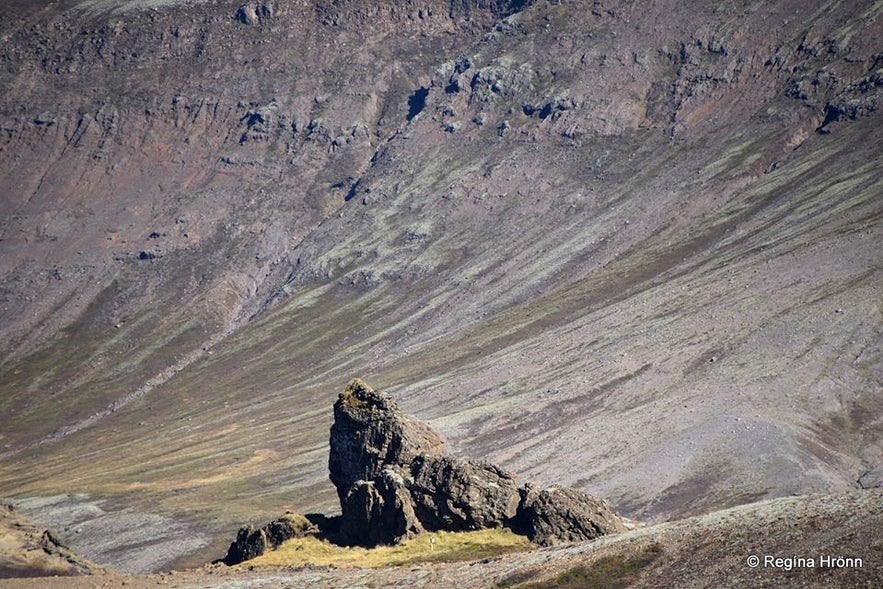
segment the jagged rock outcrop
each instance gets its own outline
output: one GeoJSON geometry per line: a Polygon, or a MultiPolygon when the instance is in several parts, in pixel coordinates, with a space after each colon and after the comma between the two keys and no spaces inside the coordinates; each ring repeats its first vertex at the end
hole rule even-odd
{"type": "Polygon", "coordinates": [[[306,517],[298,514],[287,514],[259,528],[248,525],[239,530],[236,538],[230,546],[226,555],[222,560],[223,564],[234,565],[255,558],[263,554],[269,549],[275,548],[287,540],[315,534],[319,532],[319,526],[306,517]]]}
{"type": "Polygon", "coordinates": [[[625,530],[622,521],[604,501],[572,489],[554,488],[542,490],[530,484],[520,487],[514,474],[492,464],[446,456],[444,439],[423,423],[400,412],[394,400],[387,394],[373,389],[362,381],[355,378],[339,397],[334,407],[335,420],[331,430],[329,466],[331,478],[341,499],[342,514],[339,540],[345,544],[370,546],[396,543],[427,530],[464,531],[495,527],[508,527],[525,534],[534,542],[544,545],[565,541],[582,541],[625,530]]]}
{"type": "Polygon", "coordinates": [[[525,534],[532,542],[542,545],[549,545],[565,542],[577,542],[589,540],[608,534],[624,531],[623,520],[614,514],[607,502],[575,489],[555,487],[541,489],[529,483],[522,488],[523,496],[521,502],[519,515],[514,527],[515,531],[525,534]]]}
{"type": "Polygon", "coordinates": [[[350,489],[342,505],[343,513],[339,538],[345,544],[370,546],[397,543],[412,537],[423,531],[424,527],[416,515],[413,500],[402,476],[394,470],[384,469],[376,479],[371,481],[358,480],[350,489]]]}
{"type": "Polygon", "coordinates": [[[496,465],[482,461],[456,458],[445,453],[445,439],[424,423],[401,412],[390,394],[375,390],[359,379],[353,379],[334,404],[334,418],[330,438],[329,475],[337,490],[342,513],[339,518],[288,514],[261,527],[247,526],[240,529],[222,562],[233,565],[256,557],[292,538],[317,535],[344,545],[374,546],[399,543],[428,530],[462,531],[507,527],[541,545],[590,540],[606,534],[625,531],[623,522],[604,501],[574,489],[556,488],[542,489],[531,484],[520,486],[514,474],[496,465]]]}
{"type": "Polygon", "coordinates": [[[520,495],[515,475],[494,465],[478,461],[457,459],[449,456],[437,457],[420,457],[411,462],[410,468],[411,478],[410,491],[420,518],[426,528],[462,531],[493,527],[503,527],[518,514],[520,495]]]}
{"type": "Polygon", "coordinates": [[[329,458],[329,475],[343,503],[353,484],[361,480],[367,481],[375,479],[386,465],[407,466],[419,455],[432,456],[444,454],[445,440],[425,424],[402,414],[393,399],[387,394],[375,391],[359,379],[353,379],[334,405],[334,420],[331,430],[331,450],[329,458]]]}

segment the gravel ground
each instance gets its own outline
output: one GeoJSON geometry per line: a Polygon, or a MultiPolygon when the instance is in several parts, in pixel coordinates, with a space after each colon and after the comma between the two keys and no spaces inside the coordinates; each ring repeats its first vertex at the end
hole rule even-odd
{"type": "Polygon", "coordinates": [[[105,509],[104,503],[92,500],[86,495],[73,493],[48,497],[39,497],[19,499],[14,502],[16,508],[42,526],[55,529],[70,547],[90,560],[125,573],[145,573],[161,569],[167,564],[208,544],[209,539],[198,533],[185,523],[155,514],[137,512],[131,509],[115,510],[105,509]]]}
{"type": "Polygon", "coordinates": [[[161,586],[181,589],[320,588],[394,587],[475,589],[520,581],[543,582],[579,567],[595,574],[609,574],[626,587],[819,587],[880,587],[883,583],[883,489],[842,494],[790,497],[743,506],[683,520],[655,525],[590,543],[565,545],[480,561],[377,569],[307,568],[297,569],[250,570],[247,566],[232,568],[213,566],[197,570],[136,576],[107,573],[84,577],[0,580],[0,589],[85,589],[121,587],[136,589],[161,586]],[[610,568],[612,563],[628,563],[636,559],[641,563],[630,568],[610,568]],[[752,568],[752,555],[759,559],[758,565],[752,568]]]}

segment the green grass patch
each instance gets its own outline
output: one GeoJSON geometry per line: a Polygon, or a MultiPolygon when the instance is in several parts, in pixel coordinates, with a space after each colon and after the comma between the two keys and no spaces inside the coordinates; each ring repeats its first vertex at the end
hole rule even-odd
{"type": "Polygon", "coordinates": [[[530,550],[533,546],[526,538],[505,529],[486,529],[469,532],[448,532],[426,533],[398,545],[377,547],[370,549],[358,547],[342,547],[314,537],[294,539],[285,542],[275,550],[247,562],[247,566],[302,566],[306,565],[373,568],[391,566],[405,566],[417,563],[466,561],[487,558],[515,552],[530,550]]]}

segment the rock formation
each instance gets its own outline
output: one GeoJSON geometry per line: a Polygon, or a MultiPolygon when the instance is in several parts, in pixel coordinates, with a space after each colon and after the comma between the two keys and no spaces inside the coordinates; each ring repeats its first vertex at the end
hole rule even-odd
{"type": "Polygon", "coordinates": [[[288,539],[303,537],[319,533],[319,526],[308,518],[297,514],[287,514],[259,528],[249,525],[242,528],[238,531],[236,539],[232,542],[226,555],[222,560],[223,564],[234,565],[255,558],[263,554],[270,548],[275,548],[288,539]]]}
{"type": "Polygon", "coordinates": [[[491,464],[470,460],[462,460],[450,457],[418,457],[410,466],[411,479],[410,490],[422,520],[427,528],[461,531],[504,526],[517,515],[520,502],[520,494],[514,474],[491,464]]]}
{"type": "Polygon", "coordinates": [[[331,429],[329,471],[341,501],[340,541],[345,544],[370,546],[396,543],[426,530],[462,531],[493,527],[508,527],[525,534],[534,542],[544,545],[565,541],[583,541],[626,529],[621,520],[604,501],[576,490],[556,488],[541,490],[532,485],[519,486],[515,475],[495,465],[480,461],[460,459],[445,454],[445,440],[425,424],[401,413],[390,395],[373,389],[356,378],[339,397],[334,407],[335,420],[331,429]]]}
{"type": "Polygon", "coordinates": [[[32,521],[10,504],[0,501],[0,584],[3,579],[19,577],[65,577],[79,575],[90,575],[103,572],[102,568],[78,554],[66,544],[55,530],[38,528],[32,521]]]}
{"type": "Polygon", "coordinates": [[[606,502],[575,489],[554,487],[542,490],[528,483],[522,489],[522,497],[519,516],[514,527],[515,531],[525,534],[534,542],[541,545],[551,545],[563,542],[577,542],[595,538],[616,531],[622,531],[624,525],[622,520],[612,512],[606,502]]]}
{"type": "Polygon", "coordinates": [[[520,486],[514,474],[488,462],[452,457],[445,452],[445,440],[424,423],[402,413],[390,395],[375,390],[359,379],[353,379],[334,404],[334,420],[330,435],[329,477],[337,489],[342,512],[339,518],[287,515],[259,528],[248,526],[241,529],[222,562],[231,566],[255,557],[291,538],[319,534],[343,545],[373,546],[398,543],[426,531],[460,531],[507,527],[540,545],[591,540],[606,534],[626,531],[624,523],[605,501],[574,489],[558,488],[541,489],[530,483],[520,486]]]}
{"type": "Polygon", "coordinates": [[[418,455],[429,456],[439,456],[445,453],[445,440],[423,423],[400,413],[394,401],[389,395],[376,392],[359,379],[353,379],[334,405],[334,420],[331,430],[331,451],[329,457],[329,475],[342,502],[353,485],[360,480],[372,480],[379,476],[384,466],[410,464],[418,455]]]}
{"type": "Polygon", "coordinates": [[[413,501],[403,477],[393,469],[385,469],[372,481],[359,480],[352,486],[341,504],[342,512],[339,539],[342,544],[371,546],[397,543],[420,533],[424,528],[416,515],[413,501]]]}

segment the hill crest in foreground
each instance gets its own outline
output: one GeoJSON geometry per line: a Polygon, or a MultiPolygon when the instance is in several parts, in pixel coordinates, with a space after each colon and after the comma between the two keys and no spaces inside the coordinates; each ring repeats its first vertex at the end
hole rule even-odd
{"type": "Polygon", "coordinates": [[[644,528],[579,544],[567,544],[465,563],[430,564],[374,569],[322,567],[229,567],[215,565],[198,570],[137,576],[106,574],[88,577],[0,580],[2,589],[91,589],[96,586],[145,589],[163,585],[209,589],[274,587],[284,589],[307,586],[325,589],[362,586],[381,587],[450,588],[468,589],[489,588],[589,587],[594,586],[637,589],[664,587],[804,587],[817,589],[879,587],[883,583],[883,488],[835,495],[818,495],[780,498],[644,528]],[[822,566],[822,557],[830,557],[834,566],[822,566]],[[757,567],[748,566],[752,555],[760,559],[757,567]],[[838,562],[851,566],[837,568],[838,562]],[[814,566],[804,566],[812,558],[814,566]]]}

